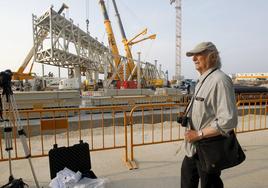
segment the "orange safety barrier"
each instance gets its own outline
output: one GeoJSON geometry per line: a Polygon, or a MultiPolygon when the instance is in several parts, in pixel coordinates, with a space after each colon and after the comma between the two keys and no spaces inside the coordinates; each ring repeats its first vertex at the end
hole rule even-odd
{"type": "Polygon", "coordinates": [[[147,145],[152,144],[157,144],[178,141],[183,139],[183,134],[181,131],[181,126],[177,123],[176,119],[178,114],[184,110],[185,106],[182,104],[166,103],[168,104],[149,104],[137,105],[133,107],[130,113],[130,147],[130,161],[132,164],[133,168],[137,168],[137,164],[134,158],[134,147],[147,145]]]}
{"type": "Polygon", "coordinates": [[[43,131],[48,130],[63,129],[67,129],[68,127],[68,119],[54,119],[52,120],[41,120],[41,130],[43,131]]]}
{"type": "Polygon", "coordinates": [[[236,130],[238,133],[243,132],[247,132],[254,131],[263,130],[268,128],[267,124],[267,115],[268,99],[265,99],[262,98],[258,99],[244,100],[240,100],[237,102],[238,114],[238,121],[240,122],[236,130]]]}
{"type": "MultiPolygon", "coordinates": [[[[172,142],[183,140],[184,131],[181,131],[181,127],[176,121],[177,115],[184,110],[187,99],[181,103],[174,103],[140,104],[134,103],[128,117],[127,114],[127,108],[120,106],[108,106],[84,108],[37,109],[35,110],[24,110],[18,111],[21,117],[21,121],[27,135],[29,147],[32,157],[38,157],[47,156],[49,150],[56,144],[60,146],[67,146],[75,144],[82,140],[89,143],[90,151],[103,151],[113,149],[123,149],[124,157],[124,161],[129,169],[137,168],[137,164],[134,160],[134,148],[140,146],[172,142]],[[128,124],[131,132],[128,136],[127,128],[128,124]],[[128,138],[130,138],[130,143],[128,146],[128,138]],[[130,151],[130,157],[128,157],[128,151],[130,151]]],[[[236,131],[239,133],[268,129],[267,121],[268,105],[268,99],[264,98],[240,100],[237,103],[239,124],[236,131]]],[[[18,143],[18,137],[16,131],[16,127],[13,128],[13,144],[12,159],[21,159],[25,158],[23,150],[18,143]]],[[[8,160],[8,155],[5,151],[3,126],[0,129],[0,161],[8,160]]]]}
{"type": "MultiPolygon", "coordinates": [[[[134,147],[147,145],[152,144],[156,144],[169,142],[173,142],[183,140],[183,133],[179,130],[181,129],[180,125],[176,122],[175,118],[179,112],[186,108],[181,104],[148,104],[144,105],[137,105],[133,107],[130,113],[130,126],[131,131],[130,136],[130,161],[133,167],[137,168],[137,163],[134,158],[134,147]],[[164,127],[163,125],[165,121],[163,118],[163,108],[169,109],[170,120],[166,122],[164,127]],[[155,126],[160,123],[160,133],[159,131],[160,139],[156,141],[155,138],[154,133],[156,129],[155,126]],[[169,132],[169,137],[162,139],[166,128],[169,132]],[[178,130],[177,138],[173,138],[174,127],[178,130]],[[158,111],[158,121],[154,121],[156,111],[158,111]],[[147,123],[144,122],[145,112],[147,117],[147,123]],[[140,121],[134,118],[139,114],[140,121]],[[148,117],[152,119],[148,122],[148,117]],[[136,137],[141,134],[140,138],[136,137]],[[135,129],[137,126],[141,127],[135,129]]],[[[247,100],[240,100],[237,102],[238,114],[238,120],[239,122],[235,132],[239,133],[263,130],[268,129],[267,122],[267,115],[268,99],[259,98],[261,99],[247,100]]]]}
{"type": "Polygon", "coordinates": [[[43,143],[44,137],[43,139],[44,131],[46,131],[53,130],[54,134],[54,144],[57,144],[57,140],[56,131],[60,129],[64,129],[66,131],[67,135],[67,146],[69,146],[69,134],[68,127],[69,129],[68,123],[68,119],[66,118],[62,119],[57,119],[53,118],[53,119],[46,120],[42,120],[41,118],[40,123],[41,140],[42,150],[42,155],[44,155],[44,141],[43,143]]]}
{"type": "MultiPolygon", "coordinates": [[[[101,107],[79,108],[42,109],[30,110],[25,110],[19,111],[22,123],[26,132],[30,151],[32,157],[38,157],[47,156],[50,149],[56,144],[60,146],[67,146],[75,144],[82,140],[88,143],[91,151],[96,151],[116,149],[124,149],[124,155],[123,159],[129,169],[132,169],[127,157],[128,150],[127,149],[127,118],[125,109],[119,106],[103,106],[101,107]]],[[[15,129],[14,131],[13,142],[15,147],[13,147],[15,151],[11,151],[12,159],[21,159],[25,158],[22,148],[17,146],[18,139],[15,129]]],[[[0,129],[0,161],[8,160],[8,156],[4,149],[3,143],[4,137],[3,129],[0,129]]]]}

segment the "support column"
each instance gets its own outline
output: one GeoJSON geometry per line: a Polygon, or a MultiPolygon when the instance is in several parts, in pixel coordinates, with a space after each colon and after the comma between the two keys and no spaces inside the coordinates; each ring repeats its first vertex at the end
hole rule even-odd
{"type": "Polygon", "coordinates": [[[86,70],[85,74],[86,78],[86,81],[87,85],[93,86],[92,85],[94,86],[94,82],[92,78],[92,71],[90,70],[86,70]]]}
{"type": "Polygon", "coordinates": [[[44,71],[44,64],[42,64],[42,76],[43,78],[45,74],[44,71]]]}
{"type": "Polygon", "coordinates": [[[79,89],[81,85],[81,71],[79,66],[75,67],[74,68],[74,78],[77,78],[79,85],[79,89]]]}
{"type": "Polygon", "coordinates": [[[128,80],[127,79],[126,76],[127,78],[126,71],[127,66],[126,68],[127,61],[125,62],[123,62],[123,67],[124,71],[123,78],[124,76],[123,80],[124,82],[128,80]]]}
{"type": "Polygon", "coordinates": [[[68,78],[73,78],[74,74],[73,76],[73,69],[69,68],[68,69],[68,78]]]}
{"type": "Polygon", "coordinates": [[[108,71],[107,66],[104,66],[104,79],[105,81],[108,77],[108,71]]]}
{"type": "Polygon", "coordinates": [[[93,76],[93,78],[96,82],[97,83],[99,79],[99,71],[96,71],[95,69],[93,76]]]}
{"type": "Polygon", "coordinates": [[[141,87],[141,77],[140,72],[141,74],[140,69],[140,60],[141,52],[138,52],[138,56],[137,69],[137,88],[140,89],[141,87]]]}
{"type": "Polygon", "coordinates": [[[60,67],[58,67],[58,75],[59,79],[61,76],[60,71],[60,67]]]}
{"type": "MultiPolygon", "coordinates": [[[[45,75],[45,68],[43,63],[42,65],[42,77],[46,76],[45,75]]],[[[45,87],[45,81],[46,80],[42,79],[42,86],[45,87]]],[[[28,81],[28,80],[27,79],[27,81],[28,81]]]]}
{"type": "MultiPolygon", "coordinates": [[[[105,58],[103,59],[104,69],[104,74],[103,87],[104,89],[108,89],[110,84],[107,83],[111,83],[110,81],[113,73],[112,71],[111,64],[110,66],[108,59],[109,61],[109,54],[105,52],[104,55],[105,58]]],[[[117,76],[115,76],[114,79],[119,77],[117,76]]]]}
{"type": "Polygon", "coordinates": [[[87,79],[88,81],[92,79],[92,71],[88,70],[85,72],[86,77],[86,81],[87,79]]]}

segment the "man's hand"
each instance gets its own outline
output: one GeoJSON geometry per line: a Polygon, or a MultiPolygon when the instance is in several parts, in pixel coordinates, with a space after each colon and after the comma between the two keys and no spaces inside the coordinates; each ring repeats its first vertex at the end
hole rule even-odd
{"type": "Polygon", "coordinates": [[[202,138],[198,135],[198,131],[194,130],[187,130],[185,133],[185,140],[191,143],[192,143],[201,139],[202,138]]]}
{"type": "Polygon", "coordinates": [[[202,130],[202,136],[199,136],[198,131],[194,130],[187,130],[185,133],[185,140],[191,143],[195,142],[196,141],[201,140],[203,138],[213,137],[221,134],[218,130],[213,127],[207,127],[203,129],[202,130]]]}

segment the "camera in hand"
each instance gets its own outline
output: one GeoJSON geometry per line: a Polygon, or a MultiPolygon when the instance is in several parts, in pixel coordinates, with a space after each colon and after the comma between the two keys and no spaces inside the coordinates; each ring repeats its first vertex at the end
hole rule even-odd
{"type": "Polygon", "coordinates": [[[189,121],[189,117],[181,115],[177,117],[177,121],[180,125],[181,124],[182,127],[187,127],[189,121]]]}

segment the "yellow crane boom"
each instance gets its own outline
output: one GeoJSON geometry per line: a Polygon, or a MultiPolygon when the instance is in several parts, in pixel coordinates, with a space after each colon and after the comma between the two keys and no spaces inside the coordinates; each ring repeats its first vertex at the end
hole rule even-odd
{"type": "MultiPolygon", "coordinates": [[[[114,62],[116,67],[118,67],[120,63],[120,57],[118,48],[116,42],[114,34],[112,28],[107,11],[104,1],[105,0],[100,0],[99,2],[101,7],[104,19],[104,23],[107,35],[108,35],[108,42],[111,50],[114,57],[114,62]]],[[[121,67],[119,70],[120,80],[124,80],[123,75],[123,70],[121,67]]],[[[115,80],[117,80],[119,79],[117,75],[116,74],[115,80]]]]}
{"type": "Polygon", "coordinates": [[[122,38],[122,41],[124,45],[124,49],[126,54],[127,60],[126,77],[128,78],[135,66],[132,55],[129,45],[127,44],[128,42],[126,36],[121,19],[119,14],[115,0],[112,0],[115,11],[119,26],[122,38]]]}
{"type": "Polygon", "coordinates": [[[129,77],[131,73],[132,75],[132,79],[135,79],[137,76],[137,72],[138,71],[134,70],[135,65],[131,51],[131,47],[132,45],[148,39],[155,39],[156,37],[156,35],[155,34],[139,40],[134,42],[135,39],[141,35],[145,35],[147,33],[147,29],[144,30],[140,33],[130,40],[127,40],[127,38],[124,29],[118,9],[115,0],[112,0],[115,11],[119,26],[122,38],[122,41],[124,45],[124,49],[126,54],[127,59],[127,63],[126,74],[127,80],[129,77]]]}

